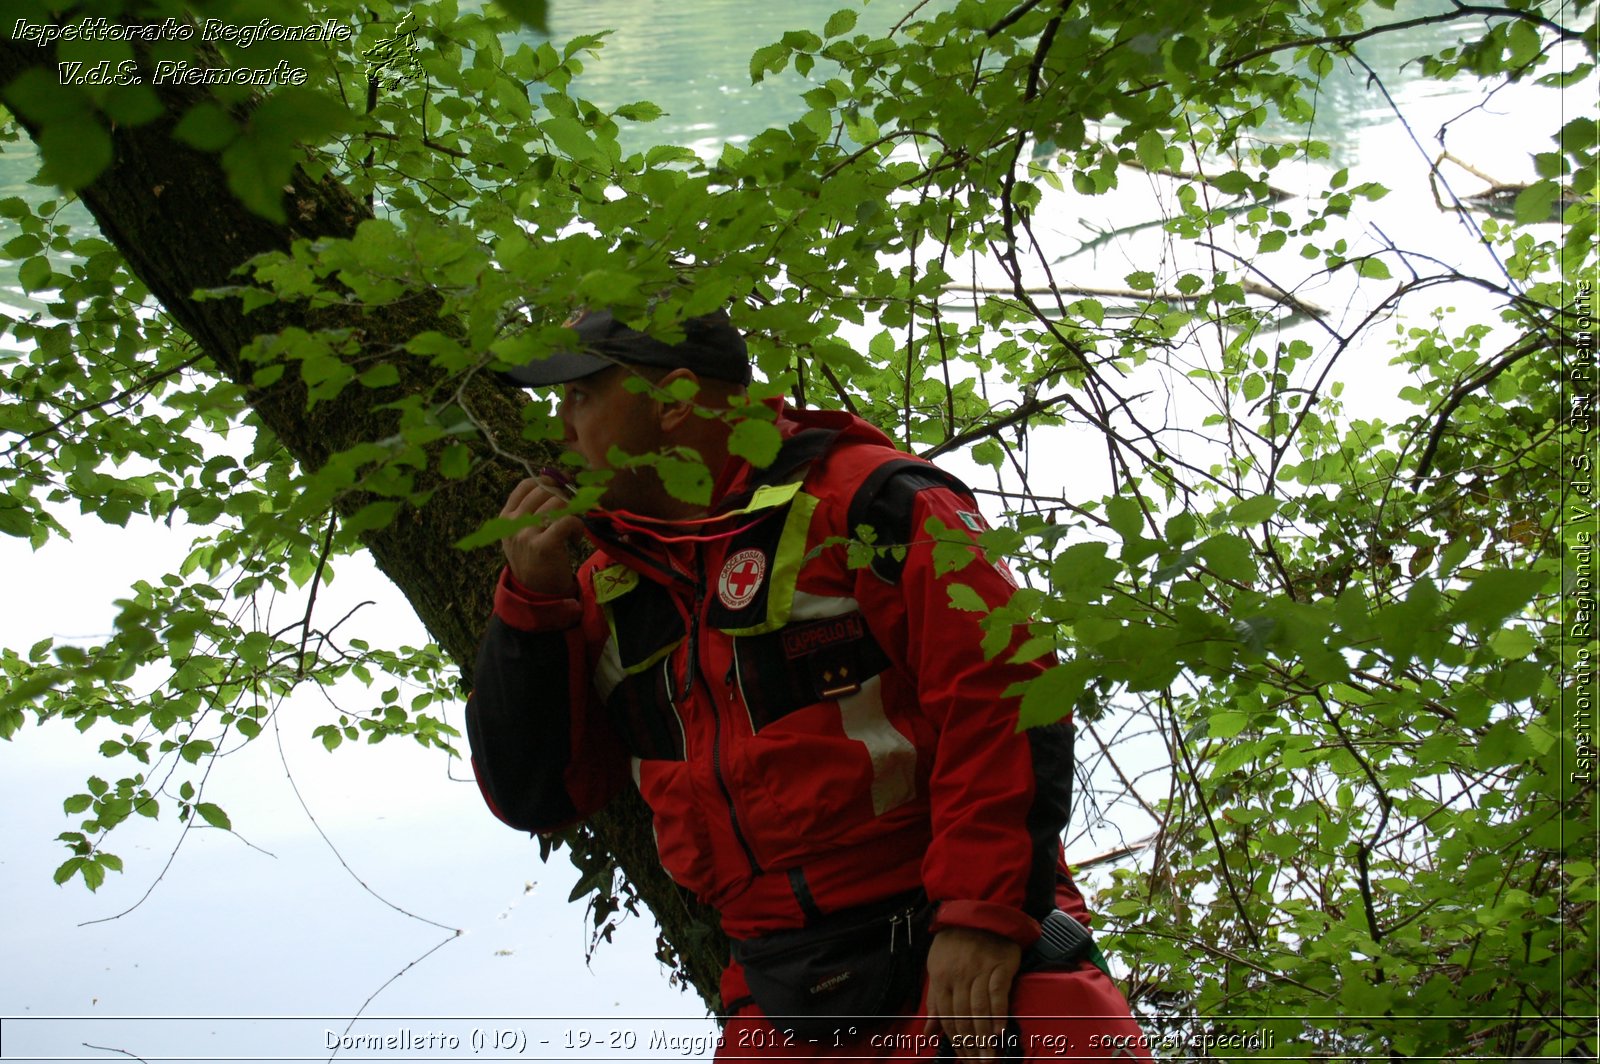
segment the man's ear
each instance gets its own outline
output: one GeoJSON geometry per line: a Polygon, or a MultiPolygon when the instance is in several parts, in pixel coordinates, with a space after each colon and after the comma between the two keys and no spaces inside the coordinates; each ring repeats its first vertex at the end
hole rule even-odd
{"type": "Polygon", "coordinates": [[[657,399],[660,405],[659,421],[662,431],[669,432],[676,430],[693,414],[694,402],[694,395],[698,395],[700,388],[700,380],[694,372],[686,368],[675,368],[660,379],[654,387],[661,392],[670,392],[682,389],[682,385],[675,386],[676,381],[687,380],[693,384],[693,394],[688,400],[674,399],[669,396],[661,396],[657,399]]]}

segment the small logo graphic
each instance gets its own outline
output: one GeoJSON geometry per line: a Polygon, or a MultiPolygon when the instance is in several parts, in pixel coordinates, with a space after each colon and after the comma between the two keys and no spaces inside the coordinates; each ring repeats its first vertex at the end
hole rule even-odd
{"type": "Polygon", "coordinates": [[[621,565],[615,565],[595,572],[593,576],[593,586],[596,601],[601,604],[609,603],[636,586],[639,579],[638,573],[621,565]]]}
{"type": "Polygon", "coordinates": [[[854,971],[848,969],[829,976],[808,989],[808,994],[815,996],[828,994],[834,992],[854,977],[854,971]]]}
{"type": "Polygon", "coordinates": [[[988,529],[987,524],[981,515],[975,512],[967,511],[958,511],[957,516],[969,530],[975,533],[981,533],[988,529]]]}
{"type": "Polygon", "coordinates": [[[752,601],[760,588],[766,572],[767,562],[764,554],[758,549],[746,549],[731,555],[726,561],[719,577],[717,587],[718,599],[729,609],[741,609],[752,601]]]}

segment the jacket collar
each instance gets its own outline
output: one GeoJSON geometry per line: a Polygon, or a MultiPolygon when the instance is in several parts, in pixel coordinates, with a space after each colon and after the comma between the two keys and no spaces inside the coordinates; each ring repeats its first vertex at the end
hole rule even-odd
{"type": "Polygon", "coordinates": [[[705,517],[695,521],[659,521],[597,510],[582,518],[587,534],[596,547],[615,560],[659,580],[691,582],[671,561],[672,554],[691,551],[711,542],[727,539],[760,517],[754,510],[762,489],[790,483],[843,439],[893,446],[889,438],[865,421],[844,411],[790,411],[780,398],[770,401],[782,442],[773,462],[761,469],[740,456],[729,456],[713,487],[713,501],[705,517]]]}

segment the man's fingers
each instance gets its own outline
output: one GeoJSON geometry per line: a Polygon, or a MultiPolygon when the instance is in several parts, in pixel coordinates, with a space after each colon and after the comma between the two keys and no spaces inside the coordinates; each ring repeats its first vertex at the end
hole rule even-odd
{"type": "Polygon", "coordinates": [[[997,1049],[1010,1007],[1010,994],[1011,974],[1003,970],[991,970],[975,988],[973,1011],[976,1018],[975,1025],[979,1039],[980,1052],[976,1054],[976,1059],[993,1060],[997,1058],[997,1049]]]}
{"type": "Polygon", "coordinates": [[[973,1037],[977,1030],[972,1013],[974,1007],[971,982],[957,979],[952,987],[951,1008],[944,1025],[947,1036],[951,1036],[952,1046],[958,1059],[967,1060],[977,1059],[973,1037]]]}
{"type": "Polygon", "coordinates": [[[547,594],[570,595],[577,591],[567,544],[582,534],[582,523],[576,515],[561,513],[567,502],[554,495],[535,478],[526,478],[512,492],[500,514],[501,518],[514,519],[534,516],[535,521],[510,533],[500,541],[514,581],[528,590],[547,594]]]}
{"type": "MultiPolygon", "coordinates": [[[[567,500],[551,492],[541,478],[528,478],[518,483],[509,497],[499,516],[504,519],[513,519],[530,515],[542,515],[556,511],[567,504],[567,500]]],[[[536,535],[559,524],[564,526],[559,538],[569,538],[578,531],[578,521],[574,518],[569,524],[564,519],[554,522],[541,522],[515,532],[512,536],[523,536],[531,530],[536,535]]]]}
{"type": "Polygon", "coordinates": [[[997,1056],[998,1039],[1006,1022],[1012,984],[1020,962],[1021,948],[1006,938],[971,929],[949,928],[936,934],[928,960],[930,1032],[936,1026],[943,1031],[956,1057],[961,1060],[994,1060],[997,1056]]]}
{"type": "Polygon", "coordinates": [[[1002,976],[1001,972],[992,970],[981,974],[975,983],[973,1001],[973,1011],[982,1034],[990,1034],[998,1022],[998,1015],[1008,1004],[1004,992],[998,993],[996,984],[1002,976]]]}
{"type": "MultiPolygon", "coordinates": [[[[542,527],[527,530],[543,537],[549,542],[564,544],[581,536],[583,529],[582,521],[575,515],[567,514],[554,519],[542,527]]],[[[547,512],[546,508],[541,508],[540,514],[547,512]]],[[[561,500],[556,500],[558,506],[561,500]]],[[[556,509],[553,505],[550,509],[556,509]]]]}
{"type": "Polygon", "coordinates": [[[524,512],[530,512],[522,508],[531,500],[535,492],[542,490],[538,478],[530,477],[522,480],[514,487],[501,511],[499,517],[508,518],[519,516],[524,512]]]}

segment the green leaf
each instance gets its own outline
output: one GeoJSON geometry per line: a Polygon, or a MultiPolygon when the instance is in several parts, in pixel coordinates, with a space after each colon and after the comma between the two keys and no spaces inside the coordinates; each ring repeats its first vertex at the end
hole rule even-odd
{"type": "Polygon", "coordinates": [[[440,455],[439,464],[439,473],[447,479],[456,480],[465,479],[471,471],[473,454],[471,448],[462,443],[453,443],[446,447],[440,455]]]}
{"type": "Polygon", "coordinates": [[[1248,714],[1238,711],[1227,710],[1213,714],[1208,720],[1208,736],[1213,739],[1220,740],[1233,738],[1243,730],[1248,721],[1248,714]]]}
{"type": "Polygon", "coordinates": [[[1534,636],[1527,628],[1519,626],[1512,629],[1503,629],[1494,633],[1489,640],[1490,647],[1500,657],[1510,659],[1519,659],[1525,657],[1535,649],[1536,643],[1534,636]]]}
{"type": "Polygon", "coordinates": [[[1190,511],[1182,511],[1169,518],[1164,529],[1163,535],[1166,542],[1174,546],[1181,546],[1189,542],[1195,535],[1197,524],[1195,516],[1190,511]]]}
{"type": "Polygon", "coordinates": [[[782,444],[781,434],[775,425],[770,422],[756,418],[744,418],[735,424],[728,440],[729,453],[745,458],[758,468],[766,468],[775,459],[782,444]]]}
{"type": "Polygon", "coordinates": [[[1560,215],[1556,208],[1556,204],[1561,188],[1556,180],[1547,179],[1531,184],[1517,195],[1514,208],[1516,222],[1524,224],[1554,221],[1560,215]]]}
{"type": "Polygon", "coordinates": [[[48,259],[42,255],[23,262],[18,273],[18,278],[25,292],[32,292],[44,289],[51,286],[52,270],[48,259]]]}
{"type": "Polygon", "coordinates": [[[1236,195],[1242,193],[1248,189],[1251,183],[1250,178],[1241,171],[1233,170],[1213,177],[1210,183],[1220,191],[1230,195],[1236,195]]]}
{"type": "Polygon", "coordinates": [[[1137,499],[1120,495],[1108,499],[1106,505],[1107,519],[1113,530],[1125,541],[1138,540],[1144,529],[1144,512],[1137,499]]]}
{"type": "Polygon", "coordinates": [[[1139,136],[1136,147],[1136,155],[1141,165],[1152,171],[1159,171],[1165,167],[1167,142],[1165,137],[1155,130],[1151,130],[1139,136]]]}
{"type": "Polygon", "coordinates": [[[849,32],[855,27],[857,20],[857,11],[848,8],[837,11],[827,20],[824,30],[824,36],[828,38],[836,37],[849,32]]]}
{"type": "Polygon", "coordinates": [[[398,367],[390,363],[384,363],[373,367],[361,373],[357,379],[364,386],[370,388],[390,387],[399,383],[401,378],[398,367]]]}
{"type": "Polygon", "coordinates": [[[1480,631],[1489,631],[1528,604],[1550,581],[1548,574],[1536,571],[1500,569],[1479,574],[1457,598],[1452,614],[1456,621],[1466,623],[1480,631]]]}
{"type": "Polygon", "coordinates": [[[533,32],[545,37],[549,37],[548,18],[549,0],[494,0],[495,5],[517,20],[533,32]]]}
{"type": "Polygon", "coordinates": [[[201,101],[189,109],[173,130],[173,137],[202,151],[219,152],[236,139],[240,133],[240,127],[223,108],[210,101],[201,101]]]}
{"type": "Polygon", "coordinates": [[[1071,713],[1084,692],[1088,681],[1094,677],[1096,670],[1095,662],[1082,659],[1074,659],[1048,669],[1028,683],[1023,693],[1019,714],[1019,730],[1056,722],[1071,713]]]}
{"type": "Polygon", "coordinates": [[[665,113],[661,107],[648,101],[641,101],[623,105],[615,109],[616,116],[632,121],[641,122],[652,122],[662,117],[665,113]]]}
{"type": "Polygon", "coordinates": [[[1206,540],[1198,548],[1198,552],[1211,570],[1223,579],[1246,585],[1253,583],[1259,575],[1252,545],[1245,538],[1231,533],[1221,533],[1206,540]]]}
{"type": "Polygon", "coordinates": [[[779,73],[787,64],[791,49],[780,43],[773,43],[757,49],[752,55],[749,66],[749,71],[752,84],[761,82],[768,73],[779,73]]]}
{"type": "Polygon", "coordinates": [[[704,505],[710,502],[713,484],[710,473],[703,462],[695,460],[684,460],[663,455],[655,465],[663,485],[674,498],[698,505],[704,505]]]}
{"type": "Polygon", "coordinates": [[[61,885],[68,881],[73,875],[77,874],[89,863],[86,858],[76,856],[66,860],[54,871],[53,880],[55,884],[61,885]]]}
{"type": "Polygon", "coordinates": [[[388,526],[393,520],[401,505],[400,501],[390,500],[380,500],[366,505],[342,522],[342,526],[347,532],[360,533],[388,526]]]}
{"type": "Polygon", "coordinates": [[[598,158],[600,153],[588,130],[577,120],[569,117],[554,117],[541,123],[540,127],[555,145],[570,158],[576,161],[586,161],[598,158]]]}
{"type": "Polygon", "coordinates": [[[532,518],[500,518],[496,517],[489,520],[472,533],[453,544],[455,549],[465,551],[473,550],[496,543],[520,529],[533,523],[532,518]]]}
{"type": "Polygon", "coordinates": [[[207,802],[198,802],[193,807],[194,811],[208,824],[213,827],[225,830],[231,830],[231,822],[223,809],[215,804],[207,802]]]}
{"type": "Polygon", "coordinates": [[[86,119],[69,126],[50,124],[36,138],[48,180],[67,190],[78,190],[91,183],[111,162],[113,155],[111,139],[97,119],[86,119]]]}
{"type": "Polygon", "coordinates": [[[1085,591],[1100,592],[1122,569],[1118,562],[1108,557],[1108,546],[1102,542],[1085,542],[1076,544],[1066,550],[1052,563],[1050,574],[1052,588],[1057,595],[1080,594],[1085,591]]]}
{"type": "Polygon", "coordinates": [[[339,729],[331,725],[322,725],[312,731],[313,736],[319,738],[327,751],[331,752],[339,747],[343,741],[343,736],[339,729]]]}
{"type": "Polygon", "coordinates": [[[7,258],[19,259],[34,255],[43,249],[44,245],[38,236],[34,234],[24,234],[7,241],[1,250],[7,258]]]}
{"type": "Polygon", "coordinates": [[[970,586],[956,582],[952,582],[947,585],[950,603],[954,608],[969,612],[988,613],[991,606],[970,586]]]}
{"type": "Polygon", "coordinates": [[[248,209],[271,221],[281,223],[288,219],[284,207],[285,190],[296,159],[290,148],[258,137],[241,137],[226,148],[221,157],[229,188],[248,209]]]}
{"type": "Polygon", "coordinates": [[[1359,266],[1359,275],[1364,278],[1378,280],[1386,280],[1391,278],[1391,273],[1388,267],[1381,259],[1374,257],[1368,257],[1361,260],[1359,266]]]}
{"type": "Polygon", "coordinates": [[[1278,499],[1271,496],[1262,495],[1241,500],[1232,507],[1229,518],[1232,523],[1244,526],[1256,525],[1266,521],[1275,514],[1280,504],[1278,499]]]}
{"type": "Polygon", "coordinates": [[[33,530],[34,524],[29,512],[19,507],[0,505],[0,534],[21,538],[28,538],[33,530]]]}

